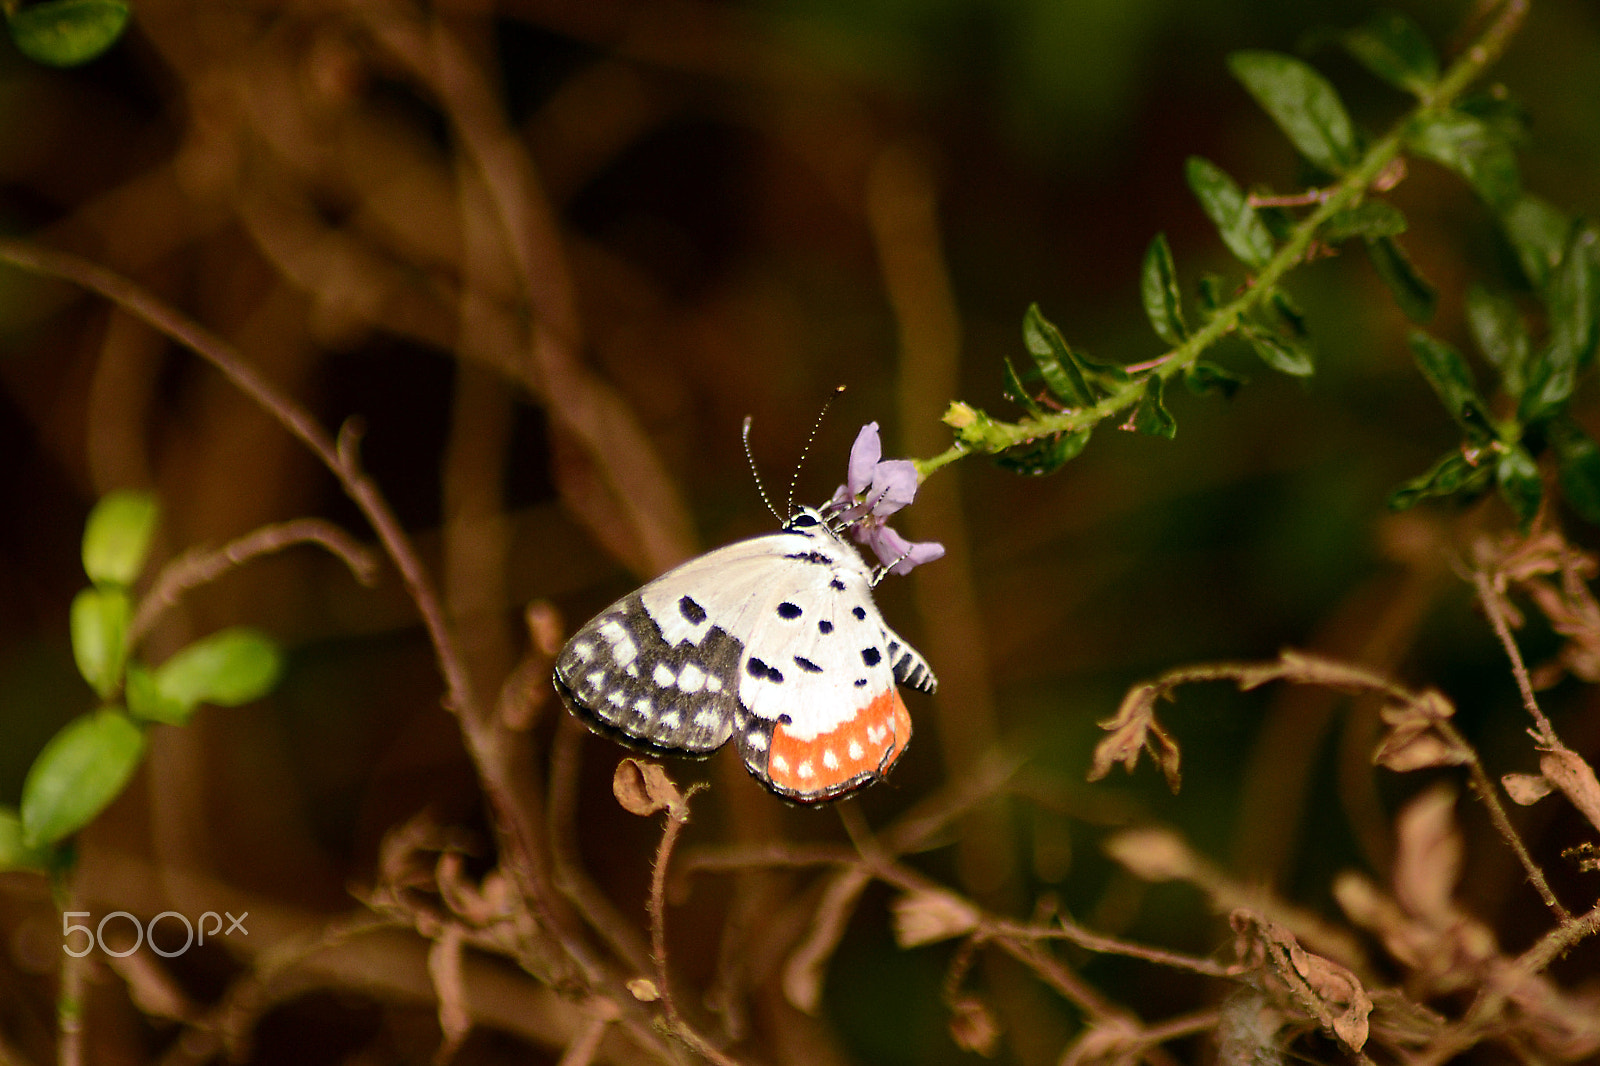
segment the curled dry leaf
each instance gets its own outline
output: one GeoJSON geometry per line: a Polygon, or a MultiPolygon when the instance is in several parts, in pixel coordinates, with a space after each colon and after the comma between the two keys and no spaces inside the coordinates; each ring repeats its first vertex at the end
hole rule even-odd
{"type": "Polygon", "coordinates": [[[1449,719],[1453,714],[1453,705],[1440,693],[1431,689],[1407,703],[1387,706],[1379,713],[1389,729],[1374,754],[1374,763],[1398,772],[1404,772],[1433,767],[1464,764],[1470,761],[1471,753],[1452,743],[1435,729],[1438,723],[1449,719]]]}
{"type": "Polygon", "coordinates": [[[1199,864],[1188,846],[1178,834],[1159,828],[1143,828],[1119,832],[1107,839],[1103,846],[1108,855],[1142,880],[1153,882],[1192,879],[1199,864]]]}
{"type": "Polygon", "coordinates": [[[1347,968],[1327,958],[1305,951],[1287,928],[1245,909],[1234,910],[1230,920],[1237,935],[1236,949],[1242,962],[1259,972],[1272,985],[1283,988],[1291,1002],[1310,1015],[1351,1053],[1359,1052],[1367,1041],[1372,1002],[1358,978],[1347,968]]]}
{"type": "Polygon", "coordinates": [[[900,948],[911,948],[964,935],[976,929],[979,923],[979,913],[964,901],[950,893],[939,891],[915,891],[901,896],[892,903],[895,939],[900,948]]]}
{"type": "Polygon", "coordinates": [[[1524,806],[1532,805],[1552,792],[1554,787],[1542,774],[1508,773],[1501,777],[1502,786],[1511,800],[1516,804],[1524,806]]]}
{"type": "Polygon", "coordinates": [[[964,996],[952,1001],[949,1027],[952,1038],[960,1048],[987,1057],[993,1057],[997,1051],[1001,1029],[998,1021],[986,1005],[976,997],[964,996]]]}
{"type": "Polygon", "coordinates": [[[641,816],[649,816],[663,810],[680,810],[683,802],[682,794],[660,764],[629,757],[618,762],[613,779],[613,791],[620,805],[630,813],[641,816]]]}
{"type": "Polygon", "coordinates": [[[472,1029],[472,1020],[467,1004],[462,971],[463,929],[455,923],[447,923],[430,946],[427,963],[429,975],[438,999],[438,1018],[443,1038],[435,1056],[436,1064],[448,1061],[472,1029]]]}
{"type": "Polygon", "coordinates": [[[1132,1066],[1140,1061],[1147,1044],[1138,1026],[1128,1018],[1120,1015],[1098,1019],[1070,1046],[1062,1057],[1059,1066],[1132,1066]]]}
{"type": "Polygon", "coordinates": [[[1545,778],[1563,793],[1596,828],[1600,828],[1600,784],[1592,767],[1576,753],[1564,747],[1541,752],[1540,768],[1545,778]]]}
{"type": "Polygon", "coordinates": [[[1148,750],[1165,777],[1169,788],[1176,794],[1181,783],[1180,764],[1180,751],[1177,744],[1154,718],[1155,701],[1167,691],[1155,685],[1142,684],[1130,689],[1114,717],[1097,724],[1111,734],[1097,745],[1087,780],[1093,782],[1104,778],[1114,764],[1121,763],[1126,771],[1131,773],[1136,767],[1140,751],[1148,750]]]}
{"type": "Polygon", "coordinates": [[[1398,817],[1396,826],[1397,844],[1394,873],[1395,896],[1406,911],[1440,928],[1450,925],[1458,914],[1451,901],[1460,874],[1464,853],[1464,845],[1454,820],[1455,790],[1447,785],[1439,785],[1424,791],[1406,805],[1398,817]]]}

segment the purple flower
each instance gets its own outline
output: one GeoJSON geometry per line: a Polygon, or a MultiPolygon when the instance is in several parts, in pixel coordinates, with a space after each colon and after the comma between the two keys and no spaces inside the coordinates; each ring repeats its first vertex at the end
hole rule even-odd
{"type": "Polygon", "coordinates": [[[887,517],[913,502],[920,481],[914,463],[908,460],[883,460],[877,422],[862,427],[851,449],[846,484],[838,488],[829,506],[848,525],[855,540],[871,547],[878,560],[893,573],[904,575],[916,566],[944,556],[944,547],[936,542],[912,543],[887,525],[887,517]]]}

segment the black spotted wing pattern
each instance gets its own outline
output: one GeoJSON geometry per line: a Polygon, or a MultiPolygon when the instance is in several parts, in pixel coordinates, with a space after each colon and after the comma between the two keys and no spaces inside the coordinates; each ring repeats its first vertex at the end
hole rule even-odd
{"type": "MultiPolygon", "coordinates": [[[[579,630],[557,656],[555,682],[571,708],[593,729],[653,750],[694,755],[707,755],[727,742],[740,716],[737,675],[743,656],[743,645],[719,627],[708,624],[698,644],[669,644],[636,593],[622,599],[579,630]]],[[[684,609],[706,621],[703,609],[689,596],[684,609]]]]}

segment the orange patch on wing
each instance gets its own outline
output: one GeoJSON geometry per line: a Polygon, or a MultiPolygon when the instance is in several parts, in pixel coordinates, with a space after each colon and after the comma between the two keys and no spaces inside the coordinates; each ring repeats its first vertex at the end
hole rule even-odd
{"type": "Polygon", "coordinates": [[[831,731],[804,741],[790,734],[781,723],[773,729],[767,774],[778,787],[792,792],[813,793],[828,792],[864,775],[881,775],[901,756],[911,735],[911,720],[897,689],[892,686],[831,731]]]}

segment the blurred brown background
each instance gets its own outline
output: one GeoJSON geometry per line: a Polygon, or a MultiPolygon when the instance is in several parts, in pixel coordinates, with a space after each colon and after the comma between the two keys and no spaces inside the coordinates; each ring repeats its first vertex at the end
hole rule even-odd
{"type": "MultiPolygon", "coordinates": [[[[955,398],[1002,413],[1000,357],[1019,358],[1021,313],[1035,299],[1071,340],[1099,359],[1136,363],[1161,353],[1138,308],[1138,264],[1153,233],[1167,232],[1187,287],[1203,269],[1234,270],[1181,179],[1184,157],[1204,154],[1246,184],[1296,187],[1294,154],[1225,71],[1231,49],[1308,47],[1367,131],[1382,131],[1405,104],[1314,33],[1360,21],[1367,4],[1200,0],[771,0],[734,3],[526,0],[215,2],[139,0],[127,38],[89,67],[55,72],[0,54],[0,208],[7,231],[81,253],[128,275],[225,338],[330,427],[359,418],[364,460],[443,583],[486,693],[524,652],[523,605],[548,599],[573,626],[642,579],[691,553],[771,528],[738,444],[746,413],[765,480],[780,497],[820,406],[845,383],[798,476],[802,502],[831,494],[858,425],[879,420],[889,456],[931,457],[949,443],[938,415],[955,398]]],[[[1451,445],[1455,432],[1404,351],[1405,322],[1362,257],[1317,261],[1290,276],[1321,355],[1308,383],[1273,375],[1239,347],[1221,355],[1252,380],[1234,401],[1176,396],[1173,443],[1101,428],[1083,456],[1049,479],[1024,479],[972,458],[935,475],[902,527],[952,548],[948,560],[881,586],[880,605],[940,673],[940,697],[910,699],[919,737],[891,781],[860,801],[869,822],[881,824],[1002,748],[1030,755],[1017,797],[987,805],[918,862],[930,872],[1024,918],[1041,897],[1099,927],[1204,955],[1227,939],[1192,892],[1141,888],[1094,849],[1102,827],[1150,819],[1172,824],[1232,872],[1325,908],[1329,874],[1350,865],[1383,872],[1393,808],[1417,783],[1371,769],[1372,722],[1319,697],[1196,689],[1166,715],[1185,747],[1185,790],[1172,798],[1152,772],[1082,784],[1097,729],[1130,682],[1184,662],[1315,646],[1450,691],[1494,773],[1531,766],[1504,660],[1435,551],[1446,517],[1387,517],[1384,496],[1451,445]]],[[[144,646],[151,661],[224,624],[256,624],[283,640],[290,668],[271,699],[156,733],[148,766],[81,843],[95,912],[249,908],[253,952],[316,919],[356,909],[349,890],[372,882],[382,834],[417,813],[482,829],[482,801],[415,614],[392,571],[371,591],[309,548],[249,565],[196,594],[144,646]]],[[[371,535],[325,470],[209,367],[95,297],[5,271],[0,293],[0,802],[11,804],[42,742],[92,699],[72,668],[65,631],[84,516],[99,493],[151,487],[165,508],[158,557],[310,513],[371,535]]],[[[1586,0],[1541,0],[1495,71],[1532,115],[1524,183],[1574,215],[1600,212],[1600,10],[1586,0]]],[[[957,1062],[938,999],[946,952],[895,950],[872,891],[835,958],[809,1039],[841,1062],[957,1062]]],[[[425,1061],[439,1038],[425,986],[406,999],[351,978],[284,999],[259,1025],[252,1062],[425,1061]]],[[[1461,341],[1460,296],[1472,281],[1515,285],[1513,262],[1462,182],[1420,163],[1392,196],[1413,222],[1404,245],[1442,294],[1436,332],[1461,341]]],[[[0,1019],[18,1048],[47,1056],[57,919],[42,881],[0,876],[0,1019]]],[[[577,807],[582,858],[623,914],[639,918],[657,827],[617,812],[608,787],[618,748],[586,738],[577,807]]],[[[672,772],[710,781],[684,846],[734,839],[843,840],[837,817],[772,802],[726,753],[672,772]]],[[[712,982],[731,888],[704,875],[674,918],[684,990],[712,982]]],[[[152,1061],[170,1052],[171,1027],[148,1019],[101,973],[94,1061],[152,1061]]],[[[1014,1061],[1053,1062],[1073,1016],[1000,966],[1014,1061]]],[[[1526,900],[1508,857],[1476,841],[1470,898],[1515,939],[1526,900]]],[[[1195,997],[1195,984],[1116,960],[1093,961],[1091,980],[1138,992],[1151,1017],[1195,997]]],[[[555,1061],[560,1052],[487,1031],[471,1038],[460,1061],[555,1061]]],[[[1578,689],[1551,697],[1570,744],[1594,752],[1600,719],[1578,689]]],[[[176,964],[201,1002],[240,964],[221,949],[176,964]]],[[[1448,49],[1473,4],[1400,4],[1448,49]]],[[[527,738],[537,762],[555,741],[558,707],[548,701],[527,738]]],[[[1573,843],[1562,815],[1533,813],[1535,839],[1573,843]]]]}

